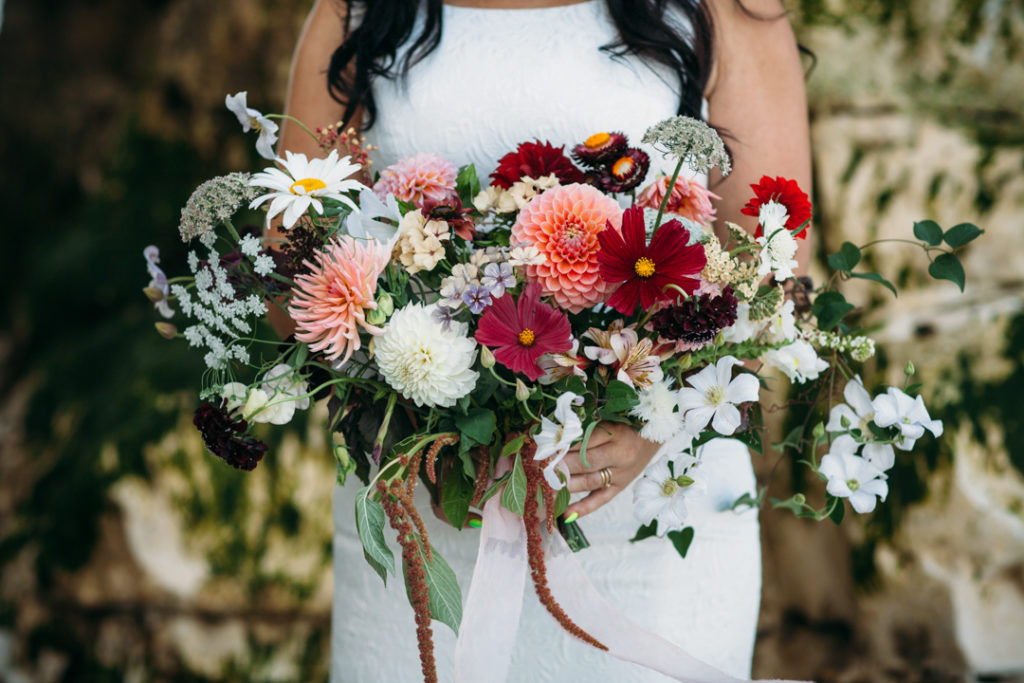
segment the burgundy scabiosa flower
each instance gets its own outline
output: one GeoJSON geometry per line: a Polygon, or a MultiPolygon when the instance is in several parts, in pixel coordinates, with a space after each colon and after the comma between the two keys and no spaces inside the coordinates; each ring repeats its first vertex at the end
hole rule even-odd
{"type": "Polygon", "coordinates": [[[529,283],[516,303],[508,292],[495,300],[480,319],[475,337],[478,343],[494,348],[494,356],[498,362],[514,371],[525,375],[534,382],[545,373],[537,361],[543,354],[567,351],[572,346],[570,325],[566,315],[540,300],[541,287],[535,283],[529,283]]]}
{"type": "Polygon", "coordinates": [[[552,174],[556,175],[562,185],[582,182],[583,174],[564,153],[564,147],[555,147],[548,142],[542,143],[538,141],[520,143],[516,151],[505,155],[498,161],[498,167],[490,176],[492,183],[506,190],[525,176],[536,179],[552,174]]]}
{"type": "Polygon", "coordinates": [[[628,143],[626,136],[618,132],[609,133],[601,132],[589,136],[584,142],[573,149],[572,156],[576,161],[587,168],[598,169],[614,161],[623,155],[627,149],[628,143]]]}
{"type": "Polygon", "coordinates": [[[629,148],[617,159],[609,164],[601,176],[600,183],[601,188],[608,192],[617,193],[627,192],[637,187],[644,181],[650,166],[650,160],[648,155],[640,149],[629,148]]]}
{"type": "Polygon", "coordinates": [[[205,401],[194,413],[193,423],[200,432],[207,448],[212,454],[224,460],[234,468],[246,471],[250,471],[254,469],[268,449],[266,444],[246,434],[248,426],[245,420],[232,418],[226,408],[226,401],[217,406],[205,401]]]}
{"type": "Polygon", "coordinates": [[[707,262],[703,247],[699,244],[687,245],[690,235],[677,219],[659,226],[648,246],[642,207],[634,205],[623,213],[621,234],[613,229],[607,229],[598,234],[600,249],[597,254],[601,278],[610,283],[622,283],[606,303],[622,313],[630,316],[639,302],[645,310],[657,302],[675,297],[677,292],[664,290],[671,284],[690,294],[700,286],[698,277],[707,262]]]}
{"type": "Polygon", "coordinates": [[[708,293],[693,297],[663,309],[652,316],[650,326],[664,340],[675,343],[677,352],[696,350],[711,342],[721,330],[734,324],[736,320],[738,302],[731,287],[726,286],[718,296],[708,293]]]}
{"type": "MultiPolygon", "coordinates": [[[[756,195],[740,210],[744,215],[759,217],[762,206],[770,202],[778,203],[785,207],[788,216],[784,225],[787,230],[791,232],[801,228],[800,233],[794,233],[794,237],[802,239],[806,237],[806,229],[801,229],[811,219],[811,206],[808,196],[799,186],[795,180],[778,177],[772,178],[766,175],[760,179],[759,183],[750,185],[756,195]]],[[[763,236],[762,226],[758,225],[754,238],[763,236]]]]}

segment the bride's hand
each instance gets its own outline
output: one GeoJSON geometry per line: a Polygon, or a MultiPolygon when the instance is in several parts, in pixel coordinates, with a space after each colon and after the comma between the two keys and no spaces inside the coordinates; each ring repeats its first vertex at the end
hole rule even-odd
{"type": "Polygon", "coordinates": [[[659,448],[658,444],[644,439],[633,429],[627,425],[619,423],[602,423],[592,433],[586,450],[587,467],[582,462],[578,445],[573,447],[564,459],[570,470],[569,492],[592,492],[587,497],[569,506],[566,512],[567,517],[573,513],[583,516],[593,512],[613,498],[641,474],[659,448]]]}

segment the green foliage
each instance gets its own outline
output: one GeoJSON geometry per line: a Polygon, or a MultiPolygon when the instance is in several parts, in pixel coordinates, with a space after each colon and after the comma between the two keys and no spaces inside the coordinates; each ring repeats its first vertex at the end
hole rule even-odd
{"type": "MultiPolygon", "coordinates": [[[[462,619],[462,598],[455,574],[436,548],[432,548],[432,560],[428,561],[426,554],[418,538],[417,548],[425,573],[425,579],[429,594],[430,617],[447,625],[457,634],[462,619]]],[[[406,581],[407,596],[412,604],[412,599],[409,593],[408,579],[406,581]]],[[[403,563],[404,576],[408,577],[408,566],[403,563]]]]}
{"type": "Polygon", "coordinates": [[[494,412],[485,408],[471,408],[465,415],[455,415],[455,424],[462,434],[463,439],[467,438],[478,444],[489,444],[494,435],[496,423],[494,412]]]}
{"type": "Polygon", "coordinates": [[[956,284],[962,293],[964,289],[966,276],[962,265],[959,259],[955,254],[949,253],[938,254],[928,268],[928,272],[933,278],[948,280],[956,284]]]}
{"type": "Polygon", "coordinates": [[[681,530],[670,531],[666,535],[676,550],[682,558],[685,558],[689,548],[695,536],[695,531],[693,527],[687,527],[681,530]]]}
{"type": "Polygon", "coordinates": [[[935,221],[929,220],[925,220],[914,223],[913,232],[916,237],[921,240],[932,246],[936,246],[942,243],[943,232],[941,228],[935,221]]]}
{"type": "Polygon", "coordinates": [[[501,496],[501,504],[507,509],[520,516],[524,514],[527,485],[527,481],[520,454],[517,454],[510,478],[507,482],[501,496]]]}
{"type": "Polygon", "coordinates": [[[828,331],[837,326],[842,319],[855,308],[853,304],[848,303],[843,295],[836,291],[827,291],[818,295],[812,306],[812,312],[818,320],[818,327],[823,331],[828,331]]]}
{"type": "Polygon", "coordinates": [[[444,480],[441,496],[441,507],[448,521],[456,528],[462,528],[467,520],[471,501],[475,488],[473,481],[461,473],[453,471],[444,480]]]}
{"type": "Polygon", "coordinates": [[[372,490],[366,486],[356,494],[355,514],[357,531],[363,546],[364,556],[367,562],[386,584],[388,572],[394,573],[394,557],[392,552],[385,542],[383,531],[387,519],[382,504],[371,497],[372,490]]]}

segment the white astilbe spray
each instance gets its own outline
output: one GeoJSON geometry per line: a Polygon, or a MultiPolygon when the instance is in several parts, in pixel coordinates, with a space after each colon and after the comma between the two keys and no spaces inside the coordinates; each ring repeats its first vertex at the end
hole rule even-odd
{"type": "Polygon", "coordinates": [[[683,429],[683,414],[677,410],[677,395],[669,387],[671,379],[654,382],[649,388],[638,392],[639,403],[630,410],[630,414],[640,419],[645,423],[639,432],[642,438],[658,443],[665,443],[683,429]]]}

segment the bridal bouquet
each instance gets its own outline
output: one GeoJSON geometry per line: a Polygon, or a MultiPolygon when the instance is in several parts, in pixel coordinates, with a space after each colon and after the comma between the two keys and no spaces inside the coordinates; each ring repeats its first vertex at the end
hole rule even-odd
{"type": "MultiPolygon", "coordinates": [[[[421,479],[450,523],[463,528],[473,506],[521,517],[534,587],[545,606],[568,631],[597,647],[605,647],[572,620],[550,592],[544,567],[545,542],[559,530],[574,550],[587,544],[575,521],[563,516],[570,501],[564,457],[575,444],[585,465],[588,440],[608,422],[625,422],[662,448],[633,489],[639,540],[665,536],[684,556],[696,530],[687,525],[686,502],[705,488],[700,445],[719,437],[737,438],[760,453],[764,443],[759,393],[781,374],[794,383],[820,383],[821,421],[795,429],[775,449],[798,449],[824,485],[824,493],[770,501],[801,516],[840,522],[846,506],[868,513],[888,494],[886,470],[927,431],[939,437],[943,424],[931,419],[915,385],[868,391],[854,369],[874,353],[874,343],[849,322],[855,308],[833,286],[838,279],[863,278],[897,290],[878,273],[857,271],[862,250],[849,242],[827,260],[836,275],[822,287],[795,276],[797,241],[806,238],[812,215],[807,195],[792,179],[763,177],[742,211],[759,222],[754,235],[727,221],[723,240],[712,231],[714,195],[693,178],[717,166],[726,175],[731,162],[717,133],[699,120],[676,117],[651,126],[642,141],[675,161],[673,176],[648,177],[650,158],[620,133],[596,133],[570,149],[526,141],[503,157],[485,187],[474,169],[419,149],[371,178],[367,146],[352,132],[333,127],[311,132],[325,153],[315,160],[290,152],[260,173],[232,173],[201,184],[181,213],[180,236],[197,247],[188,254],[189,276],[167,279],[154,246],[144,252],[152,282],[145,290],[164,318],[184,317],[183,330],[164,320],[156,326],[167,338],[180,337],[205,353],[206,370],[194,421],[211,453],[238,469],[253,470],[269,449],[260,439],[263,424],[284,425],[315,400],[326,400],[339,484],[355,474],[364,484],[357,497],[356,521],[368,564],[383,578],[397,570],[384,535],[388,523],[397,533],[404,577],[415,616],[425,678],[434,679],[431,618],[458,629],[462,606],[454,574],[431,544],[412,494],[421,479]],[[270,308],[279,308],[295,322],[295,335],[280,343],[260,323],[270,308]],[[265,226],[278,226],[285,239],[234,222],[237,214],[265,208],[265,226]]],[[[931,274],[964,284],[956,249],[982,232],[968,223],[946,230],[924,220],[913,231],[931,259],[931,274]]],[[[226,101],[245,129],[258,131],[260,153],[271,159],[276,123],[247,106],[242,92],[226,101]]],[[[737,506],[762,504],[763,489],[737,500],[737,506]]]]}

